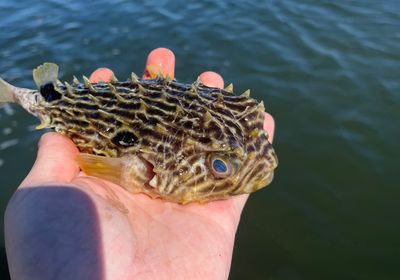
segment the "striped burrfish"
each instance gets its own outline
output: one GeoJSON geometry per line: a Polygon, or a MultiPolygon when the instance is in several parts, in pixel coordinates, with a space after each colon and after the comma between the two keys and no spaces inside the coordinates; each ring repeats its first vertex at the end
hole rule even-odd
{"type": "Polygon", "coordinates": [[[72,83],[63,83],[58,80],[58,65],[51,63],[45,63],[33,70],[33,76],[37,89],[18,88],[0,79],[0,103],[13,102],[19,103],[25,110],[40,119],[41,123],[37,128],[51,128],[71,139],[81,152],[77,158],[77,163],[86,174],[110,181],[121,186],[131,193],[144,193],[153,198],[159,198],[176,203],[203,202],[228,198],[235,195],[253,192],[268,185],[272,180],[278,159],[263,127],[264,115],[264,105],[251,98],[249,89],[240,95],[234,95],[232,85],[224,89],[207,87],[198,80],[192,84],[184,84],[160,75],[150,80],[140,79],[133,73],[127,81],[118,81],[114,75],[110,82],[91,83],[85,76],[82,83],[75,76],[72,83]]]}

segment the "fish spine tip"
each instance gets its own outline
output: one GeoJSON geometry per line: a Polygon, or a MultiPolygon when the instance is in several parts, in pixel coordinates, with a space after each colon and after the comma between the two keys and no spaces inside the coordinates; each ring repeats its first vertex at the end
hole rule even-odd
{"type": "Polygon", "coordinates": [[[131,81],[134,83],[139,83],[139,79],[137,75],[133,72],[131,74],[131,81]]]}
{"type": "Polygon", "coordinates": [[[67,82],[65,82],[64,85],[66,88],[67,93],[71,95],[73,94],[73,90],[71,85],[67,82]]]}
{"type": "Polygon", "coordinates": [[[90,92],[96,92],[96,90],[93,86],[89,79],[85,76],[83,76],[83,79],[85,87],[89,89],[90,92]]]}
{"type": "Polygon", "coordinates": [[[113,73],[110,79],[110,82],[113,83],[113,84],[118,82],[118,80],[114,73],[113,73]]]}
{"type": "Polygon", "coordinates": [[[247,90],[243,92],[240,96],[245,97],[250,97],[250,93],[251,93],[250,89],[247,89],[247,90]]]}
{"type": "Polygon", "coordinates": [[[230,93],[234,92],[233,91],[233,84],[231,83],[227,86],[226,86],[224,90],[230,93]]]}
{"type": "Polygon", "coordinates": [[[73,84],[77,85],[80,84],[80,83],[76,76],[73,76],[73,84]]]}

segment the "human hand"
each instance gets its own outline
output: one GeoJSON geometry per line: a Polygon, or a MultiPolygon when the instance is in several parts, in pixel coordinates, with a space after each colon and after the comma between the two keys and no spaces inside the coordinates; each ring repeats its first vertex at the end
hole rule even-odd
{"type": "MultiPolygon", "coordinates": [[[[8,205],[5,217],[5,241],[11,279],[125,279],[227,279],[229,274],[234,240],[241,212],[249,195],[240,195],[226,200],[200,204],[193,203],[185,206],[150,198],[142,194],[131,194],[115,184],[83,174],[75,161],[78,151],[72,141],[58,133],[46,133],[40,140],[37,158],[32,170],[21,184],[8,205]]],[[[166,49],[156,49],[149,54],[146,67],[158,67],[161,73],[173,77],[175,60],[173,53],[166,49]]],[[[223,87],[223,80],[217,73],[205,72],[199,76],[203,83],[208,86],[223,87]]],[[[108,81],[112,74],[111,70],[100,68],[91,75],[91,82],[108,81]]],[[[274,121],[270,115],[266,113],[264,127],[272,139],[274,131],[274,121]]],[[[149,78],[147,70],[142,78],[149,78]]]]}

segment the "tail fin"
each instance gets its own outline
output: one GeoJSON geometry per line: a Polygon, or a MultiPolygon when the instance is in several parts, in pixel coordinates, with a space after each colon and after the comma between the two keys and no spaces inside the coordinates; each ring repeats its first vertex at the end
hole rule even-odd
{"type": "Polygon", "coordinates": [[[2,79],[0,77],[0,103],[16,102],[16,100],[14,92],[14,87],[2,79]]]}

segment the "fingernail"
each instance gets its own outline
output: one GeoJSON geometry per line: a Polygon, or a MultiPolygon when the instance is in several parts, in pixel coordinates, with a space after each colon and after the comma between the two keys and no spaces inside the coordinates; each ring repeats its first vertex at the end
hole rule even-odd
{"type": "Polygon", "coordinates": [[[207,72],[203,72],[199,77],[199,78],[203,83],[205,85],[209,87],[223,88],[224,86],[224,81],[222,77],[217,73],[212,71],[205,71],[207,72]]]}
{"type": "Polygon", "coordinates": [[[169,76],[172,80],[174,77],[175,57],[172,51],[168,49],[164,48],[157,48],[149,53],[146,64],[145,70],[142,78],[148,79],[157,77],[160,73],[164,77],[169,76]]]}

